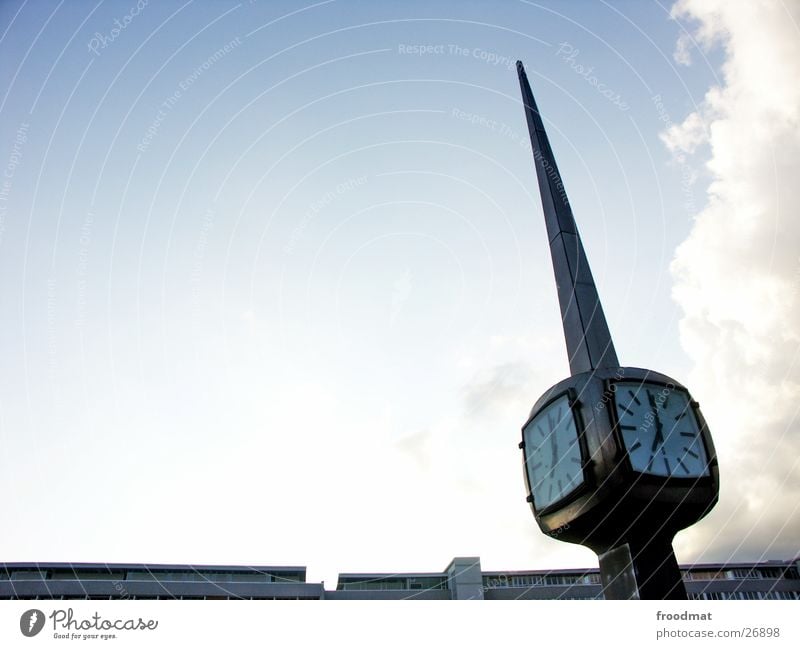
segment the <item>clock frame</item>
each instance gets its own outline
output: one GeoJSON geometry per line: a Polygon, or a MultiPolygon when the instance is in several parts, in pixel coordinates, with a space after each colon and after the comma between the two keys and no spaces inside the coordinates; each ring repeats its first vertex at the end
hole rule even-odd
{"type": "Polygon", "coordinates": [[[523,428],[522,457],[528,503],[542,532],[560,540],[588,546],[599,554],[624,542],[651,538],[654,533],[669,537],[704,517],[717,501],[719,489],[719,471],[713,442],[699,407],[685,387],[668,376],[646,369],[626,367],[607,367],[574,375],[553,386],[536,401],[523,428]],[[707,458],[708,474],[696,477],[668,477],[634,471],[630,461],[616,415],[615,386],[623,381],[675,387],[686,394],[696,419],[707,458]],[[526,462],[524,428],[551,403],[566,394],[569,398],[578,431],[585,480],[582,485],[552,504],[538,508],[532,493],[526,462]]]}
{"type": "Polygon", "coordinates": [[[525,431],[534,420],[558,401],[566,397],[568,406],[576,430],[578,447],[580,455],[580,473],[582,477],[581,483],[555,500],[535,509],[544,512],[548,512],[558,510],[570,501],[578,497],[591,487],[592,474],[589,470],[589,457],[584,432],[584,426],[581,412],[574,389],[568,388],[553,395],[548,400],[533,411],[522,428],[522,440],[519,444],[519,448],[523,450],[523,472],[528,495],[527,501],[533,505],[535,497],[532,479],[530,461],[535,457],[527,454],[528,442],[525,438],[525,431]]]}
{"type": "MultiPolygon", "coordinates": [[[[640,480],[655,477],[663,480],[668,484],[679,484],[683,481],[689,481],[693,483],[700,478],[710,477],[710,453],[705,441],[710,438],[705,421],[699,408],[699,404],[693,400],[689,392],[682,386],[676,385],[673,381],[666,382],[661,380],[645,379],[647,380],[613,379],[606,381],[606,391],[613,395],[613,407],[608,408],[612,426],[624,451],[627,465],[626,470],[638,474],[640,480]],[[619,416],[618,407],[620,403],[618,396],[620,392],[619,386],[632,384],[638,385],[643,388],[650,387],[659,390],[659,394],[670,396],[675,393],[683,395],[687,402],[687,408],[693,418],[697,428],[697,441],[690,444],[699,444],[703,452],[704,469],[702,473],[683,476],[671,470],[670,475],[666,476],[654,472],[642,471],[634,466],[623,429],[625,425],[619,416]]],[[[677,429],[677,421],[673,426],[677,429]]],[[[676,430],[669,433],[674,435],[676,430]]],[[[680,435],[682,431],[676,431],[680,435]]]]}

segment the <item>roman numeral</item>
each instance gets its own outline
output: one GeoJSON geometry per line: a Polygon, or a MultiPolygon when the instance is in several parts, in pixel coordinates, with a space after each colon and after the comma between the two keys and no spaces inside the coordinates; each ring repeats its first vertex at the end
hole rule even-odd
{"type": "Polygon", "coordinates": [[[628,392],[635,403],[640,406],[641,404],[640,400],[636,397],[635,393],[631,390],[628,390],[628,392]]]}
{"type": "Polygon", "coordinates": [[[640,441],[636,439],[636,441],[631,447],[628,452],[634,452],[639,449],[642,445],[640,441]]]}
{"type": "Polygon", "coordinates": [[[623,405],[619,404],[619,408],[629,415],[633,416],[631,415],[635,414],[630,409],[623,405]]]}
{"type": "Polygon", "coordinates": [[[686,447],[684,447],[683,450],[690,455],[697,459],[699,459],[699,455],[692,451],[686,447]]]}
{"type": "Polygon", "coordinates": [[[687,475],[691,473],[690,472],[689,470],[680,458],[677,461],[683,469],[684,471],[687,475]]]}

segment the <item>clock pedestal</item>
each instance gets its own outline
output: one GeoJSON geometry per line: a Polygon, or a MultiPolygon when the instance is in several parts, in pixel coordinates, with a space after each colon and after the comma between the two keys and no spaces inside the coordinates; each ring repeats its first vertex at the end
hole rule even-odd
{"type": "Polygon", "coordinates": [[[536,402],[522,431],[523,466],[529,502],[540,529],[551,538],[587,546],[598,555],[605,599],[687,599],[672,544],[675,534],[703,518],[717,502],[719,483],[718,467],[714,446],[698,404],[677,380],[652,370],[630,367],[600,368],[568,377],[545,392],[536,402]],[[636,453],[641,446],[648,450],[644,459],[636,453]],[[574,473],[580,460],[582,473],[574,473]],[[676,447],[682,455],[672,453],[676,447]]]}
{"type": "Polygon", "coordinates": [[[648,600],[663,599],[686,600],[687,595],[680,570],[672,548],[671,538],[654,538],[649,540],[625,543],[599,555],[599,562],[603,593],[606,599],[644,599],[648,600]]]}

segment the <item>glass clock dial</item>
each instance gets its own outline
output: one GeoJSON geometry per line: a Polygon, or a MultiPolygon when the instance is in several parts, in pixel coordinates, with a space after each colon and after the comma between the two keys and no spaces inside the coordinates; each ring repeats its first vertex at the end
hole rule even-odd
{"type": "Polygon", "coordinates": [[[616,382],[615,387],[616,412],[620,430],[633,469],[639,472],[666,477],[691,478],[708,475],[708,461],[697,420],[686,392],[671,386],[638,382],[616,382]]]}
{"type": "Polygon", "coordinates": [[[584,482],[582,459],[576,422],[567,395],[563,395],[541,410],[523,429],[523,437],[525,444],[525,465],[535,505],[540,510],[566,497],[584,482]]]}

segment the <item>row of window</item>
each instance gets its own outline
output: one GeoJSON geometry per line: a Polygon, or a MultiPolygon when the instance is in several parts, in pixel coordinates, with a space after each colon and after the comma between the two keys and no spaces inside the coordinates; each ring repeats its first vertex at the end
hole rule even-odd
{"type": "Polygon", "coordinates": [[[690,570],[682,572],[685,580],[694,581],[729,580],[764,579],[798,579],[798,572],[796,568],[778,567],[753,567],[751,568],[745,568],[725,570],[690,570]]]}
{"type": "MultiPolygon", "coordinates": [[[[16,600],[21,599],[52,600],[102,600],[125,599],[160,600],[221,600],[238,599],[261,600],[290,599],[319,599],[315,597],[243,597],[232,595],[184,596],[131,596],[121,597],[117,595],[68,595],[51,597],[47,595],[19,598],[15,596],[0,599],[16,600]]],[[[732,592],[711,592],[689,593],[688,597],[692,600],[800,600],[800,591],[734,591],[732,592]]],[[[603,599],[602,594],[581,596],[566,593],[557,599],[582,600],[603,599]]],[[[379,587],[374,587],[366,590],[381,590],[379,587]]]]}
{"type": "MultiPolygon", "coordinates": [[[[600,583],[600,577],[597,572],[582,574],[544,574],[483,576],[484,587],[491,588],[508,588],[553,585],[595,585],[600,583]]],[[[688,570],[683,572],[684,579],[689,581],[739,580],[758,579],[798,579],[797,570],[793,568],[776,567],[760,568],[753,568],[705,571],[700,570],[694,571],[688,570]]]]}
{"type": "MultiPolygon", "coordinates": [[[[41,570],[27,569],[0,573],[0,579],[25,580],[67,580],[144,581],[175,582],[179,581],[204,582],[269,583],[301,583],[305,580],[300,573],[273,574],[265,572],[163,571],[131,570],[127,571],[73,570],[41,570]]],[[[593,572],[582,574],[540,574],[483,576],[483,583],[486,588],[512,588],[553,585],[596,585],[600,583],[599,573],[593,572]]],[[[725,570],[684,570],[683,575],[686,581],[745,580],[752,579],[799,579],[796,567],[777,566],[744,568],[725,570]]],[[[408,590],[447,589],[447,580],[441,577],[398,577],[391,578],[340,582],[339,588],[343,590],[408,590]]]]}
{"type": "Polygon", "coordinates": [[[442,590],[448,588],[447,580],[440,577],[418,577],[414,578],[401,578],[360,580],[354,581],[344,580],[339,582],[337,590],[442,590]]]}
{"type": "Polygon", "coordinates": [[[240,572],[199,572],[195,571],[165,572],[129,571],[127,575],[127,581],[157,581],[230,582],[264,583],[297,582],[303,581],[299,575],[274,575],[269,573],[253,572],[244,573],[240,572]]]}
{"type": "MultiPolygon", "coordinates": [[[[735,592],[713,592],[689,593],[688,598],[692,600],[800,600],[800,592],[785,591],[769,591],[765,592],[757,591],[737,591],[735,592]]],[[[603,599],[602,593],[595,596],[572,596],[566,594],[558,599],[581,600],[603,599]]]]}
{"type": "Polygon", "coordinates": [[[485,588],[511,588],[556,585],[596,585],[600,583],[600,578],[598,573],[589,573],[587,574],[568,575],[558,574],[548,574],[514,575],[484,576],[483,580],[485,588]]]}
{"type": "Polygon", "coordinates": [[[315,600],[319,597],[305,597],[301,596],[293,597],[258,597],[220,596],[132,596],[121,598],[118,596],[94,596],[66,595],[53,597],[45,596],[40,596],[19,598],[15,596],[7,597],[0,597],[0,600],[17,600],[21,599],[28,600],[116,600],[122,599],[143,600],[315,600]]]}
{"type": "Polygon", "coordinates": [[[743,591],[735,591],[731,592],[712,592],[688,593],[689,599],[698,600],[800,600],[800,592],[794,591],[769,591],[765,592],[743,591]]]}
{"type": "Polygon", "coordinates": [[[9,573],[0,573],[0,579],[9,579],[18,581],[67,580],[90,581],[173,581],[259,583],[300,583],[304,581],[301,574],[275,574],[260,572],[175,571],[169,572],[138,570],[126,571],[54,570],[47,571],[39,570],[20,570],[9,573]]]}

